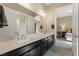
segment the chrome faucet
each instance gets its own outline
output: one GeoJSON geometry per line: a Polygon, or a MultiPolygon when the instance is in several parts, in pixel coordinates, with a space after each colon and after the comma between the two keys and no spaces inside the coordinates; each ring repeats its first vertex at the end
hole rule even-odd
{"type": "Polygon", "coordinates": [[[26,38],[25,37],[24,35],[21,35],[21,40],[26,38]]]}
{"type": "Polygon", "coordinates": [[[22,35],[17,32],[15,32],[16,35],[18,40],[26,39],[25,38],[25,37],[22,33],[22,35]]]}
{"type": "Polygon", "coordinates": [[[19,33],[17,32],[15,32],[16,35],[18,40],[19,40],[19,33]]]}

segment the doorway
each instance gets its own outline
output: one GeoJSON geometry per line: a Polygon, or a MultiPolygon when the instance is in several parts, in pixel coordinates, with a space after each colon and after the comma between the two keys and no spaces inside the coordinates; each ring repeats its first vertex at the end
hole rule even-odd
{"type": "MultiPolygon", "coordinates": [[[[54,30],[56,30],[55,34],[56,38],[55,36],[56,40],[56,46],[61,47],[67,49],[69,49],[72,53],[72,6],[74,5],[71,4],[67,4],[69,5],[66,5],[62,7],[56,9],[56,19],[55,23],[56,21],[55,26],[56,24],[56,29],[54,30]]],[[[72,54],[71,53],[71,55],[72,55],[72,54]]]]}

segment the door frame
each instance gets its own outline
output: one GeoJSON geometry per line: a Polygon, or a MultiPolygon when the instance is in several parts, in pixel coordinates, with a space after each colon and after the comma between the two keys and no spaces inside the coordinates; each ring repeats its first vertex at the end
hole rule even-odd
{"type": "MultiPolygon", "coordinates": [[[[55,11],[55,43],[56,43],[57,39],[57,18],[56,14],[57,8],[55,11]]],[[[78,41],[77,39],[77,45],[76,43],[77,46],[77,50],[76,48],[77,51],[75,54],[73,49],[76,49],[74,48],[73,47],[73,45],[74,43],[72,38],[72,53],[73,57],[76,53],[77,54],[76,56],[78,56],[78,41]]],[[[72,14],[72,20],[74,16],[73,15],[74,11],[72,14]]],[[[73,7],[75,4],[79,4],[77,3],[74,4],[73,2],[73,7]]],[[[77,5],[76,7],[78,7],[77,5]]],[[[73,11],[73,8],[72,9],[73,11]]],[[[72,23],[73,25],[73,22],[72,23]]],[[[72,29],[73,29],[73,28],[72,27],[72,29]]],[[[56,45],[56,44],[55,44],[55,45],[56,45]]]]}

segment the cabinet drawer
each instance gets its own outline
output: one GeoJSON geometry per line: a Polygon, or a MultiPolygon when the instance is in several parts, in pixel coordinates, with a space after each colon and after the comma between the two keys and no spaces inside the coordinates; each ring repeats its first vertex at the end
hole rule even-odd
{"type": "Polygon", "coordinates": [[[31,56],[31,51],[29,51],[24,54],[21,56],[31,56]]]}
{"type": "Polygon", "coordinates": [[[37,47],[31,50],[31,56],[40,56],[40,46],[37,47]]]}
{"type": "Polygon", "coordinates": [[[47,49],[47,38],[43,39],[45,40],[41,40],[40,48],[40,52],[41,51],[45,49],[47,49]]]}
{"type": "Polygon", "coordinates": [[[40,50],[47,49],[47,42],[44,43],[40,45],[40,50]]]}
{"type": "Polygon", "coordinates": [[[40,46],[39,46],[35,48],[33,48],[33,49],[29,51],[22,55],[25,56],[40,56],[40,46]]]}
{"type": "Polygon", "coordinates": [[[32,46],[30,45],[27,46],[26,44],[26,46],[13,50],[2,55],[7,56],[19,56],[32,49],[32,46]]]}
{"type": "Polygon", "coordinates": [[[54,43],[54,36],[50,36],[49,38],[48,36],[48,50],[54,43]]]}
{"type": "Polygon", "coordinates": [[[41,50],[40,53],[41,56],[45,54],[47,50],[45,46],[44,49],[41,50]]]}
{"type": "Polygon", "coordinates": [[[40,41],[41,40],[37,41],[33,43],[32,44],[33,49],[34,48],[40,45],[40,41]]]}

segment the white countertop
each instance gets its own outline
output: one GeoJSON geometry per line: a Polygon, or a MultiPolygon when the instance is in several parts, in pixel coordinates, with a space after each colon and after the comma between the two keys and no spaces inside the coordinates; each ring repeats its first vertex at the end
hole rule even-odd
{"type": "Polygon", "coordinates": [[[27,35],[26,39],[18,41],[19,40],[14,39],[6,41],[0,42],[0,54],[6,53],[7,52],[18,48],[31,43],[39,40],[46,37],[54,34],[55,33],[48,33],[50,34],[46,33],[48,34],[37,34],[27,35]],[[25,42],[20,42],[23,41],[25,42]]]}

